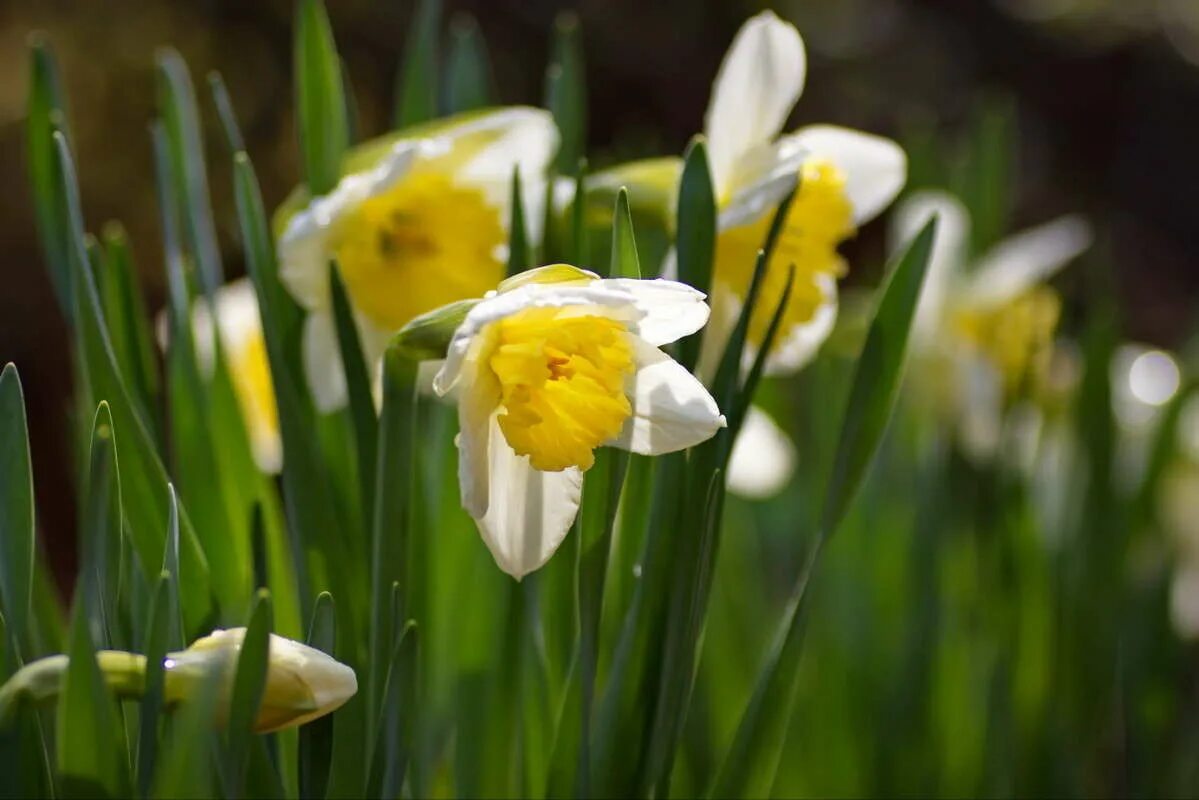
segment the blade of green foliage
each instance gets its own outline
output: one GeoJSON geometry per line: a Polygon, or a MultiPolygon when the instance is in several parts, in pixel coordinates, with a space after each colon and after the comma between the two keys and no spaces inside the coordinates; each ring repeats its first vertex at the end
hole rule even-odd
{"type": "Polygon", "coordinates": [[[116,705],[95,659],[95,651],[84,604],[80,601],[73,615],[69,661],[58,704],[57,741],[57,769],[62,790],[67,796],[96,796],[98,792],[111,797],[128,797],[131,789],[127,757],[119,731],[116,705]]]}
{"type": "Polygon", "coordinates": [[[84,608],[92,630],[101,636],[101,647],[115,648],[118,632],[118,597],[120,586],[123,516],[120,501],[120,479],[113,440],[114,434],[110,410],[106,402],[101,402],[95,415],[92,431],[89,466],[80,532],[80,581],[84,608]]]}
{"type": "Polygon", "coordinates": [[[405,588],[409,583],[410,558],[408,550],[412,521],[412,502],[417,464],[416,391],[418,363],[406,357],[395,344],[385,351],[383,366],[383,404],[379,427],[378,464],[373,473],[376,480],[371,559],[372,573],[372,611],[370,625],[370,667],[367,677],[367,702],[369,730],[376,730],[384,692],[384,682],[394,645],[394,634],[404,617],[408,603],[401,602],[399,607],[400,619],[393,619],[392,586],[398,584],[405,588]]]}
{"type": "Polygon", "coordinates": [[[192,683],[193,689],[190,695],[182,700],[173,714],[169,734],[164,741],[150,796],[165,798],[201,798],[217,796],[216,770],[213,763],[217,745],[216,727],[220,706],[219,699],[227,665],[216,662],[203,678],[192,683]]]}
{"type": "Polygon", "coordinates": [[[807,585],[816,566],[823,542],[835,532],[879,447],[899,386],[911,324],[924,278],[937,224],[934,218],[921,231],[891,269],[855,371],[816,538],[796,582],[781,625],[755,685],[754,693],[743,713],[733,743],[716,778],[710,795],[716,797],[747,797],[768,795],[773,784],[788,722],[791,717],[807,613],[807,585]]]}
{"type": "Polygon", "coordinates": [[[163,570],[155,582],[149,605],[149,611],[142,648],[146,663],[143,694],[139,706],[138,746],[136,755],[138,795],[148,797],[156,766],[160,730],[159,724],[164,702],[163,697],[165,673],[163,664],[177,616],[171,597],[176,593],[171,573],[163,570]]]}
{"type": "Polygon", "coordinates": [[[341,159],[348,144],[348,124],[340,64],[329,20],[323,3],[319,0],[300,0],[297,14],[294,45],[294,67],[298,132],[308,188],[314,196],[325,194],[338,183],[341,159]]]}
{"type": "Polygon", "coordinates": [[[119,367],[131,394],[141,405],[141,413],[161,440],[161,391],[155,346],[144,299],[138,287],[137,275],[125,230],[119,223],[109,222],[103,228],[104,281],[101,290],[102,309],[119,367]]]}
{"type": "MultiPolygon", "coordinates": [[[[144,569],[157,562],[163,550],[163,539],[170,513],[166,473],[146,424],[126,388],[108,337],[96,287],[87,264],[75,171],[65,140],[60,133],[55,133],[60,200],[67,209],[72,242],[69,252],[74,277],[77,327],[76,342],[92,399],[97,404],[102,399],[109,403],[115,429],[122,432],[115,442],[124,480],[121,484],[123,506],[130,536],[144,569]]],[[[208,565],[186,515],[180,515],[180,552],[184,579],[180,589],[184,614],[189,623],[197,625],[207,616],[210,606],[208,565]]]]}
{"type": "MultiPolygon", "coordinates": [[[[690,143],[684,156],[684,166],[680,181],[677,208],[676,250],[678,267],[678,280],[706,293],[710,292],[716,236],[716,204],[704,140],[697,138],[690,143]]],[[[699,356],[702,332],[698,332],[677,344],[678,362],[690,370],[694,368],[699,356]]]]}
{"type": "Polygon", "coordinates": [[[1009,229],[1011,213],[1012,176],[1019,174],[1016,165],[1017,118],[1015,103],[1006,97],[984,96],[974,110],[966,145],[959,159],[955,187],[970,213],[971,231],[970,251],[976,256],[998,242],[1009,229]]]}
{"type": "Polygon", "coordinates": [[[246,147],[237,122],[231,99],[220,73],[212,70],[207,76],[207,80],[217,114],[230,151],[232,153],[244,152],[246,147]]]}
{"type": "Polygon", "coordinates": [[[577,15],[572,12],[562,12],[555,20],[551,55],[545,77],[545,106],[552,114],[560,134],[560,146],[555,162],[554,172],[564,175],[572,173],[585,153],[587,125],[587,92],[580,24],[577,15]]]}
{"type": "Polygon", "coordinates": [[[514,168],[511,186],[511,219],[509,235],[509,249],[507,271],[507,277],[512,277],[529,268],[533,265],[528,241],[520,173],[518,168],[514,168]]]}
{"type": "Polygon", "coordinates": [[[207,389],[198,358],[197,331],[193,331],[190,293],[179,231],[180,212],[174,169],[171,164],[171,142],[164,125],[156,124],[152,128],[157,174],[169,303],[170,338],[167,355],[167,381],[172,452],[172,472],[184,503],[191,499],[193,525],[210,565],[214,591],[221,602],[221,612],[229,620],[240,619],[247,593],[249,560],[245,538],[247,519],[240,522],[233,518],[214,444],[220,439],[207,399],[207,389]]]}
{"type": "Polygon", "coordinates": [[[415,710],[415,692],[419,641],[417,625],[410,620],[394,633],[385,678],[383,682],[367,792],[368,797],[399,798],[410,758],[413,744],[413,721],[415,710]]]}
{"type": "MultiPolygon", "coordinates": [[[[332,750],[333,722],[332,717],[326,716],[303,726],[299,733],[300,796],[306,798],[325,798],[328,784],[332,750]]],[[[326,592],[318,596],[314,604],[305,644],[331,655],[335,653],[336,643],[336,610],[332,596],[326,592]]]]}
{"type": "Polygon", "coordinates": [[[19,652],[30,656],[31,638],[32,580],[34,568],[35,540],[33,485],[23,391],[16,367],[9,362],[0,373],[0,608],[7,616],[19,652]]]}
{"type": "Polygon", "coordinates": [[[441,0],[420,0],[416,4],[405,41],[404,54],[397,82],[394,121],[396,128],[403,128],[435,118],[438,114],[438,76],[439,72],[437,43],[440,37],[442,7],[441,0]]]}
{"type": "Polygon", "coordinates": [[[491,104],[491,68],[486,43],[475,18],[467,13],[459,13],[454,15],[450,25],[450,47],[446,69],[445,94],[446,111],[451,114],[485,107],[491,104]]]}
{"type": "Polygon", "coordinates": [[[344,371],[359,469],[360,484],[358,501],[362,508],[374,508],[376,452],[379,424],[375,409],[370,377],[350,303],[338,268],[329,268],[330,289],[339,349],[344,371]]]}
{"type": "Polygon", "coordinates": [[[641,279],[641,270],[636,241],[633,232],[633,225],[627,189],[622,187],[618,192],[614,211],[612,241],[612,253],[608,277],[641,279]]]}
{"type": "Polygon", "coordinates": [[[68,222],[60,202],[52,134],[57,130],[67,131],[64,99],[57,64],[48,44],[39,34],[30,38],[30,85],[27,106],[26,139],[27,163],[32,186],[35,218],[42,250],[50,271],[51,282],[63,316],[69,319],[74,311],[70,291],[71,281],[68,257],[68,222]]]}
{"type": "Polygon", "coordinates": [[[173,577],[180,574],[180,523],[178,502],[173,485],[168,484],[170,510],[161,570],[172,577],[168,582],[167,609],[167,644],[169,649],[180,650],[186,646],[186,625],[181,613],[182,601],[182,592],[178,578],[173,577]]]}
{"type": "Polygon", "coordinates": [[[242,796],[245,790],[246,770],[249,759],[253,727],[266,686],[272,624],[272,606],[269,591],[259,589],[239,653],[229,705],[227,729],[226,755],[228,794],[232,797],[242,796]]]}
{"type": "Polygon", "coordinates": [[[203,144],[195,93],[186,64],[177,51],[167,48],[157,54],[158,106],[167,138],[174,199],[182,222],[183,239],[196,267],[204,294],[211,299],[223,281],[223,269],[213,220],[203,152],[203,144]]]}

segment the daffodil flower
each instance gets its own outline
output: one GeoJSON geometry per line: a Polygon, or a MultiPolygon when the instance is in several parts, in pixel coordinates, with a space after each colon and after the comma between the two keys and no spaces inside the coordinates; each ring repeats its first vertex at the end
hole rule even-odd
{"type": "Polygon", "coordinates": [[[437,394],[456,393],[460,423],[459,478],[462,500],[501,569],[519,579],[544,564],[563,540],[577,513],[584,472],[593,465],[595,448],[608,445],[651,456],[684,449],[712,437],[726,423],[712,397],[695,377],[658,348],[701,329],[710,314],[703,294],[681,283],[665,280],[605,279],[572,267],[561,265],[532,270],[506,282],[472,308],[452,335],[444,362],[432,385],[437,394]]]}
{"type": "MultiPolygon", "coordinates": [[[[253,286],[248,279],[239,279],[219,288],[215,294],[215,315],[204,297],[197,298],[192,308],[192,331],[198,364],[206,376],[211,376],[215,363],[215,345],[217,336],[248,434],[254,459],[260,469],[271,474],[278,473],[282,464],[282,450],[275,398],[258,304],[253,286]]],[[[165,348],[167,337],[167,321],[164,313],[158,320],[159,343],[165,348]]]]}
{"type": "Polygon", "coordinates": [[[911,195],[895,210],[892,237],[895,248],[902,248],[934,213],[939,217],[938,234],[931,254],[925,286],[915,316],[912,342],[914,359],[926,369],[926,385],[947,390],[948,396],[934,401],[947,404],[958,422],[960,440],[968,454],[985,459],[998,446],[1004,409],[1013,398],[1039,386],[1047,377],[1060,310],[1060,297],[1045,281],[1090,246],[1092,235],[1089,225],[1078,215],[1069,215],[1012,236],[995,245],[971,266],[966,256],[970,225],[968,214],[960,202],[946,193],[929,191],[911,195]]]}
{"type": "MultiPolygon", "coordinates": [[[[354,670],[319,650],[275,634],[270,634],[265,688],[252,728],[260,734],[298,726],[335,711],[358,691],[354,670]]],[[[193,642],[186,650],[168,653],[163,662],[164,677],[163,697],[169,707],[197,697],[213,674],[221,675],[219,705],[214,710],[214,719],[223,725],[232,689],[232,679],[246,628],[218,630],[193,642]]],[[[41,704],[54,700],[60,692],[70,662],[66,655],[53,655],[24,665],[0,690],[0,727],[13,717],[21,703],[41,704]]],[[[140,699],[145,689],[146,656],[122,651],[101,650],[95,654],[97,665],[108,687],[120,699],[140,699]]]]}
{"type": "MultiPolygon", "coordinates": [[[[335,260],[352,304],[368,364],[378,364],[389,336],[414,317],[454,301],[480,296],[503,278],[511,214],[510,199],[514,170],[520,173],[527,221],[534,227],[541,219],[545,193],[544,170],[556,150],[558,134],[549,114],[538,109],[516,107],[458,116],[365,145],[347,159],[347,173],[327,195],[307,199],[301,190],[282,207],[276,219],[281,281],[307,312],[303,336],[303,357],[308,380],[319,409],[327,411],[345,404],[346,390],[331,306],[328,269],[335,260]]],[[[535,242],[541,233],[533,227],[528,233],[535,242]]]]}

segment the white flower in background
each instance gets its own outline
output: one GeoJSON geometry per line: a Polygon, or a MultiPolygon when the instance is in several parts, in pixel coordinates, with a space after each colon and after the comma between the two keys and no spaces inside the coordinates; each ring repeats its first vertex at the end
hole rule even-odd
{"type": "Polygon", "coordinates": [[[439,395],[455,392],[459,411],[459,480],[463,505],[473,518],[500,568],[518,579],[545,563],[563,540],[577,514],[584,471],[593,465],[595,447],[609,445],[650,456],[680,450],[710,438],[726,423],[711,395],[695,377],[658,348],[701,329],[710,315],[703,294],[683,284],[664,280],[602,279],[582,270],[559,264],[527,272],[505,283],[473,307],[453,334],[444,363],[432,386],[439,395]]]}
{"type": "Polygon", "coordinates": [[[794,470],[797,457],[795,447],[788,436],[769,415],[752,405],[747,411],[730,456],[727,485],[728,489],[738,495],[750,499],[766,499],[780,492],[786,485],[794,470]]]}
{"type": "Polygon", "coordinates": [[[961,202],[944,192],[918,192],[900,203],[893,216],[892,249],[902,250],[935,213],[940,219],[924,287],[913,324],[913,360],[924,373],[923,385],[936,393],[930,400],[956,419],[960,444],[975,458],[986,459],[999,447],[1004,415],[1010,401],[1037,389],[1047,379],[1061,303],[1057,294],[1046,281],[1090,246],[1093,236],[1087,221],[1073,214],[1011,236],[992,247],[972,264],[968,263],[969,217],[961,202]]]}
{"type": "MultiPolygon", "coordinates": [[[[219,334],[222,352],[244,421],[255,461],[262,471],[274,474],[282,468],[282,450],[276,404],[260,313],[254,288],[249,279],[242,278],[220,287],[215,294],[215,330],[213,315],[206,298],[196,298],[192,310],[192,331],[198,365],[205,376],[211,378],[215,366],[215,334],[219,334]]],[[[157,331],[160,345],[165,351],[169,334],[167,319],[165,313],[158,316],[157,331]]]]}
{"type": "Polygon", "coordinates": [[[329,265],[336,260],[354,310],[368,364],[377,365],[390,335],[414,317],[454,301],[480,296],[501,281],[505,272],[513,174],[519,169],[530,238],[538,241],[545,194],[544,172],[556,149],[559,136],[548,111],[517,107],[463,115],[364,146],[349,158],[347,173],[328,195],[286,204],[276,224],[281,280],[307,312],[303,336],[304,367],[318,408],[326,412],[346,403],[346,390],[329,294],[329,265]]]}
{"type": "Polygon", "coordinates": [[[767,271],[759,303],[764,312],[755,314],[748,337],[751,350],[763,340],[772,310],[782,296],[789,265],[796,267],[795,281],[777,341],[766,363],[771,373],[794,371],[808,362],[831,331],[837,312],[837,281],[848,269],[837,248],[863,224],[881,212],[894,198],[906,180],[906,158],[901,148],[889,139],[830,125],[812,125],[778,136],[804,88],[807,56],[797,29],[768,10],[748,20],[736,36],[720,68],[705,119],[705,132],[718,209],[718,236],[712,286],[713,321],[707,333],[700,374],[714,369],[737,317],[777,203],[800,182],[767,271]]]}

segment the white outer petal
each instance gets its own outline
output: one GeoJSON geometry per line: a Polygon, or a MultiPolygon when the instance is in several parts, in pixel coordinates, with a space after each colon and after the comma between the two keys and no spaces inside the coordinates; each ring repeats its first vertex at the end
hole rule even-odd
{"type": "Polygon", "coordinates": [[[726,202],[719,210],[717,228],[724,230],[753,222],[774,210],[786,195],[796,187],[799,172],[806,154],[793,147],[773,143],[762,146],[747,154],[739,161],[726,202]]]}
{"type": "MultiPolygon", "coordinates": [[[[836,321],[838,306],[838,291],[835,279],[827,274],[815,275],[815,280],[825,294],[825,301],[816,311],[812,319],[803,324],[794,326],[789,330],[780,330],[777,343],[766,361],[765,372],[768,376],[794,373],[811,361],[832,331],[836,321]]],[[[752,363],[753,354],[747,349],[746,362],[752,363]]]]}
{"type": "MultiPolygon", "coordinates": [[[[302,352],[305,374],[317,408],[321,413],[328,413],[344,406],[347,401],[347,390],[334,317],[331,308],[309,312],[304,323],[302,342],[302,352]]],[[[368,321],[364,316],[355,314],[355,318],[363,354],[372,382],[372,390],[378,405],[382,356],[389,338],[389,334],[368,321]]]]}
{"type": "Polygon", "coordinates": [[[704,293],[686,284],[675,281],[660,279],[642,280],[644,279],[600,279],[594,285],[626,292],[630,295],[634,306],[641,314],[633,332],[642,339],[655,346],[667,344],[694,333],[703,327],[708,320],[710,312],[704,293]]]}
{"type": "Polygon", "coordinates": [[[794,444],[770,416],[752,404],[745,417],[732,450],[728,470],[727,487],[734,493],[747,499],[764,499],[775,495],[786,486],[794,470],[797,458],[794,444]]]}
{"type": "Polygon", "coordinates": [[[861,225],[878,215],[897,195],[906,181],[907,167],[906,153],[893,141],[883,137],[833,125],[812,125],[780,138],[780,152],[787,154],[799,151],[828,160],[844,173],[846,178],[846,192],[853,207],[855,224],[861,225]]]}
{"type": "Polygon", "coordinates": [[[1033,286],[1046,280],[1073,259],[1090,247],[1093,237],[1090,225],[1080,215],[1068,215],[1004,239],[980,258],[963,298],[975,306],[993,306],[1011,300],[1033,286]]]}
{"type": "Polygon", "coordinates": [[[945,192],[929,190],[915,193],[905,198],[895,209],[891,216],[890,245],[891,252],[898,252],[907,247],[931,217],[938,216],[938,224],[925,281],[913,322],[917,342],[923,346],[928,345],[940,332],[941,317],[947,301],[962,278],[970,232],[970,220],[968,212],[957,198],[945,192]]]}
{"type": "MultiPolygon", "coordinates": [[[[489,501],[483,515],[474,515],[478,529],[500,568],[518,580],[546,563],[566,536],[578,512],[583,478],[582,472],[574,467],[555,472],[546,472],[533,469],[527,456],[518,456],[508,444],[494,415],[489,418],[486,474],[489,501]]],[[[460,458],[466,458],[465,451],[460,450],[460,458]]]]}
{"type": "Polygon", "coordinates": [[[289,221],[278,242],[279,273],[282,282],[298,303],[310,310],[329,306],[328,266],[331,255],[329,239],[336,221],[365,201],[388,190],[408,172],[417,157],[432,146],[425,140],[400,140],[395,143],[387,154],[371,169],[344,176],[329,194],[314,198],[307,207],[295,214],[289,221]]]}
{"type": "Polygon", "coordinates": [[[772,11],[765,11],[749,19],[738,32],[719,69],[705,120],[709,162],[718,197],[722,197],[731,188],[738,161],[757,146],[767,143],[777,135],[802,92],[806,73],[806,56],[802,39],[794,26],[781,20],[772,11]]]}
{"type": "MultiPolygon", "coordinates": [[[[217,325],[223,348],[227,351],[237,350],[249,339],[262,337],[262,323],[256,295],[253,285],[249,278],[241,278],[218,288],[215,294],[217,325]]],[[[197,310],[204,300],[199,297],[194,305],[197,310]]]]}
{"type": "Polygon", "coordinates": [[[480,130],[500,130],[499,138],[484,148],[459,170],[458,178],[482,188],[489,203],[500,209],[504,228],[508,229],[511,223],[511,186],[514,169],[520,172],[526,231],[530,241],[540,242],[545,213],[547,169],[558,147],[559,135],[551,114],[545,110],[523,107],[502,109],[465,124],[454,135],[480,130]]]}
{"type": "Polygon", "coordinates": [[[669,356],[643,340],[631,336],[637,366],[628,391],[633,411],[619,436],[610,443],[614,446],[644,455],[658,455],[688,448],[712,437],[726,422],[715,401],[699,380],[669,356]]]}

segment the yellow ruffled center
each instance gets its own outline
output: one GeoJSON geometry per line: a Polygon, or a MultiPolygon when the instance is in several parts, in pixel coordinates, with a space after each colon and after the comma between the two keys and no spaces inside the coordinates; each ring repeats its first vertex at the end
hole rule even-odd
{"type": "Polygon", "coordinates": [[[279,423],[265,340],[261,329],[256,329],[245,335],[235,348],[226,353],[226,360],[234,390],[251,438],[255,440],[272,439],[279,437],[279,423]]]}
{"type": "Polygon", "coordinates": [[[481,190],[455,183],[447,173],[425,167],[406,176],[387,192],[366,201],[339,222],[332,246],[353,304],[374,323],[385,330],[396,330],[416,316],[455,301],[480,296],[497,285],[505,274],[501,254],[507,237],[498,210],[488,204],[481,190]]]}
{"type": "Polygon", "coordinates": [[[495,323],[494,344],[487,362],[500,384],[503,411],[498,418],[499,427],[516,454],[529,456],[532,467],[544,471],[559,471],[569,467],[590,468],[594,462],[594,449],[617,436],[631,412],[625,381],[634,369],[632,350],[624,324],[598,315],[565,315],[561,308],[529,308],[495,323]]]}
{"type": "MultiPolygon", "coordinates": [[[[772,314],[784,291],[789,268],[793,263],[796,271],[792,290],[782,321],[782,330],[810,323],[827,299],[821,276],[835,279],[843,277],[847,270],[845,261],[837,251],[838,246],[857,231],[853,223],[853,210],[845,191],[845,176],[834,164],[822,159],[813,158],[805,161],[800,172],[800,184],[784,223],[763,280],[758,307],[764,311],[753,315],[749,332],[750,343],[759,343],[764,339],[772,314]]],[[[721,232],[717,240],[713,282],[739,297],[746,296],[753,274],[757,251],[763,247],[774,215],[768,214],[753,222],[721,232]]]]}
{"type": "Polygon", "coordinates": [[[1052,352],[1053,339],[1060,316],[1060,299],[1054,290],[1046,286],[1036,286],[1008,302],[993,308],[960,310],[953,316],[952,325],[963,340],[989,361],[1002,376],[1005,391],[1010,397],[1024,387],[1035,388],[1047,373],[1052,352]]]}

